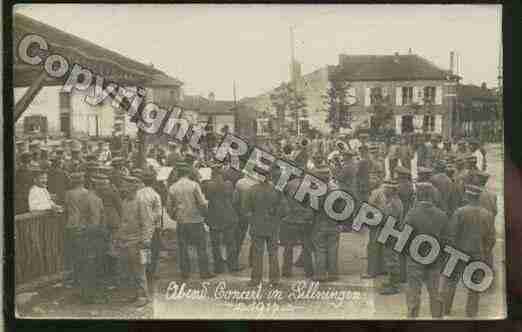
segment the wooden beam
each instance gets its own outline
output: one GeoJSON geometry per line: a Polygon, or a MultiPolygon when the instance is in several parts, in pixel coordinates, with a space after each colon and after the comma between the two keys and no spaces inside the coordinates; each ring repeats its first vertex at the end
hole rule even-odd
{"type": "Polygon", "coordinates": [[[42,71],[22,97],[16,104],[15,109],[15,122],[18,120],[40,91],[44,85],[44,81],[45,81],[47,77],[47,73],[44,71],[42,71]]]}

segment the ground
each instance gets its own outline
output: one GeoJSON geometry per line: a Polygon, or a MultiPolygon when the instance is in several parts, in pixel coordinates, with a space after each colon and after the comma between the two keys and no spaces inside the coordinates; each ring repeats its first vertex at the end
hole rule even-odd
{"type": "MultiPolygon", "coordinates": [[[[294,268],[294,277],[290,279],[283,279],[281,284],[276,290],[267,284],[263,284],[261,289],[247,287],[250,269],[237,273],[220,275],[204,284],[199,280],[196,273],[186,285],[183,292],[175,291],[176,286],[181,287],[173,251],[164,251],[162,257],[155,286],[154,302],[139,309],[128,302],[129,291],[107,289],[110,302],[106,304],[86,305],[80,303],[73,290],[65,288],[59,283],[30,292],[17,294],[17,314],[24,317],[81,317],[126,319],[131,318],[212,318],[216,319],[239,318],[258,318],[262,319],[281,318],[329,318],[333,319],[354,318],[396,319],[406,317],[405,292],[391,296],[380,296],[377,291],[383,280],[364,280],[359,277],[366,269],[366,251],[367,233],[342,233],[340,244],[340,259],[339,263],[341,279],[333,283],[321,284],[318,289],[323,295],[327,296],[328,300],[306,299],[294,299],[296,294],[304,294],[305,287],[313,288],[314,284],[302,284],[304,277],[303,268],[294,268]],[[249,297],[249,300],[237,301],[229,299],[233,296],[249,297]],[[240,294],[240,289],[249,291],[240,294]]],[[[498,144],[487,146],[488,171],[493,177],[488,185],[490,190],[498,194],[499,214],[496,219],[497,243],[494,249],[496,280],[495,286],[481,295],[479,315],[485,318],[501,318],[505,316],[505,300],[503,177],[503,152],[498,144]]],[[[453,315],[450,319],[463,319],[467,291],[460,285],[455,298],[453,315]]],[[[427,294],[423,289],[421,309],[421,318],[430,318],[427,294]]],[[[248,241],[242,250],[241,263],[247,265],[248,241]]],[[[265,268],[265,281],[268,273],[265,268]]]]}

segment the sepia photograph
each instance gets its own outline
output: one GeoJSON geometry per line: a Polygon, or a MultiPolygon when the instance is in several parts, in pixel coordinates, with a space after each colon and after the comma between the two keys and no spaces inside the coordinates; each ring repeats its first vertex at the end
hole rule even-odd
{"type": "Polygon", "coordinates": [[[507,318],[505,261],[503,80],[502,73],[502,5],[357,4],[16,4],[12,14],[12,69],[12,91],[15,127],[13,176],[15,313],[18,319],[291,320],[495,320],[507,318]]]}

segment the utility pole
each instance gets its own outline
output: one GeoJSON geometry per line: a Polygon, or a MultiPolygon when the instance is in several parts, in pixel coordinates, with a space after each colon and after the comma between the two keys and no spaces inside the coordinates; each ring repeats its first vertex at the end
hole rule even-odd
{"type": "MultiPolygon", "coordinates": [[[[296,72],[295,49],[294,27],[290,26],[290,44],[291,54],[290,77],[290,82],[292,89],[291,88],[293,95],[294,93],[293,99],[294,97],[297,101],[297,81],[296,72]]],[[[296,109],[296,113],[295,117],[297,134],[298,137],[300,134],[300,125],[299,121],[300,115],[296,109]]]]}
{"type": "Polygon", "coordinates": [[[233,84],[233,89],[234,107],[234,128],[233,132],[235,133],[239,133],[239,125],[238,112],[237,100],[236,91],[236,83],[234,79],[233,84]]]}

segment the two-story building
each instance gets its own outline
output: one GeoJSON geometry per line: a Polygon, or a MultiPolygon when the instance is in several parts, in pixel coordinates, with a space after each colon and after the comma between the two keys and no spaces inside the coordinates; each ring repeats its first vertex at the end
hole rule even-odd
{"type": "MultiPolygon", "coordinates": [[[[296,88],[306,97],[307,117],[299,120],[303,126],[315,128],[324,133],[330,132],[330,125],[326,122],[327,116],[325,96],[330,84],[330,77],[335,70],[341,77],[349,83],[347,100],[352,120],[352,129],[363,126],[373,127],[386,125],[392,128],[398,135],[411,132],[438,133],[449,138],[456,123],[455,108],[456,85],[459,78],[450,71],[442,69],[420,56],[412,53],[401,55],[397,53],[390,55],[339,55],[339,63],[335,66],[327,66],[295,79],[296,88]],[[374,120],[384,111],[391,114],[390,121],[384,124],[374,120]]],[[[260,112],[275,113],[270,97],[275,89],[262,95],[241,100],[260,112]]],[[[258,128],[266,128],[266,119],[260,118],[258,128]]],[[[263,135],[263,130],[258,130],[258,134],[263,135]]]]}

